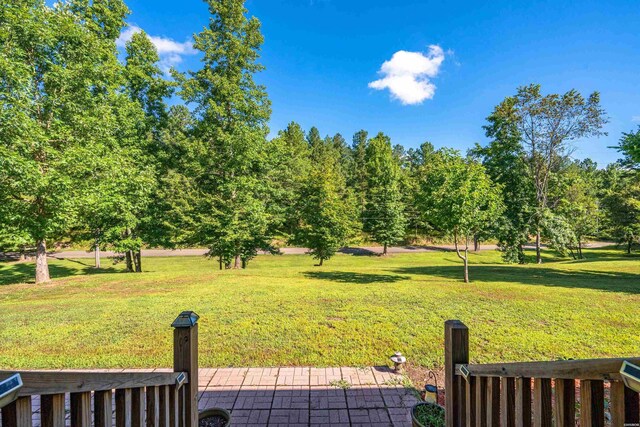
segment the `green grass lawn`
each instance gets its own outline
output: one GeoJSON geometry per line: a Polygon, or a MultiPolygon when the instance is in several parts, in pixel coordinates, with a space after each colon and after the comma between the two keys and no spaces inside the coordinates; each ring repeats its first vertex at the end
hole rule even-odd
{"type": "Polygon", "coordinates": [[[172,320],[182,309],[194,309],[200,316],[200,366],[345,365],[384,364],[394,351],[402,351],[413,363],[427,367],[441,367],[443,356],[443,321],[458,318],[470,326],[471,358],[476,362],[640,355],[640,257],[625,257],[618,250],[587,250],[588,261],[558,261],[522,266],[501,264],[499,253],[491,251],[472,256],[471,285],[461,282],[462,266],[453,253],[423,253],[376,257],[340,255],[318,268],[309,256],[259,256],[245,271],[217,271],[215,262],[198,257],[145,258],[145,274],[129,274],[103,260],[107,268],[100,274],[91,269],[92,259],[51,261],[52,283],[44,286],[21,283],[32,279],[32,263],[0,263],[0,368],[156,367],[172,365],[172,320]]]}

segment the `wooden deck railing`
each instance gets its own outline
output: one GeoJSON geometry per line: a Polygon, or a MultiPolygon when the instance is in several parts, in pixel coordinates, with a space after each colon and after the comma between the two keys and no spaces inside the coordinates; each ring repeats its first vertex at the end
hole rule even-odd
{"type": "Polygon", "coordinates": [[[445,406],[447,427],[469,426],[536,427],[554,426],[559,427],[576,426],[576,420],[581,427],[605,425],[605,411],[609,412],[611,420],[606,423],[614,427],[640,426],[639,396],[622,383],[619,371],[624,360],[640,365],[640,358],[574,360],[493,364],[469,364],[469,330],[461,321],[446,321],[445,326],[445,406]],[[576,403],[576,380],[579,384],[579,399],[576,403]],[[608,390],[608,407],[605,400],[605,390],[608,390]],[[466,380],[462,372],[463,368],[468,372],[466,380]]]}
{"type": "MultiPolygon", "coordinates": [[[[2,409],[1,427],[32,427],[33,396],[40,396],[40,423],[42,427],[65,427],[67,423],[66,401],[69,401],[69,424],[73,427],[107,427],[113,424],[113,406],[115,401],[115,426],[120,427],[196,427],[198,423],[197,391],[198,379],[198,333],[197,316],[191,323],[174,326],[174,372],[116,372],[94,371],[18,371],[21,375],[24,386],[20,389],[17,400],[2,409]]],[[[16,371],[0,371],[0,380],[7,378],[16,371]]]]}

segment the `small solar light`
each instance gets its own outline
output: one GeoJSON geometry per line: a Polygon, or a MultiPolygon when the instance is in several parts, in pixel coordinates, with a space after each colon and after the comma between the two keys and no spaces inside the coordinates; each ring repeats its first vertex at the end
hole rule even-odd
{"type": "Polygon", "coordinates": [[[394,371],[397,373],[401,373],[403,370],[403,366],[406,362],[406,357],[403,356],[401,352],[397,352],[395,353],[390,358],[390,359],[394,364],[394,371]]]}
{"type": "Polygon", "coordinates": [[[425,385],[424,395],[423,399],[425,402],[437,404],[438,402],[438,389],[437,376],[433,371],[429,371],[429,375],[428,376],[430,383],[425,385]]]}
{"type": "Polygon", "coordinates": [[[189,328],[195,326],[199,318],[199,316],[193,311],[184,311],[178,315],[178,316],[171,325],[172,327],[177,328],[189,328]]]}
{"type": "Polygon", "coordinates": [[[466,365],[461,365],[460,368],[460,373],[466,382],[469,382],[470,375],[470,371],[468,369],[466,365]]]}
{"type": "Polygon", "coordinates": [[[16,400],[18,393],[19,389],[22,388],[23,384],[20,374],[15,374],[0,382],[0,408],[4,407],[16,400]]]}
{"type": "Polygon", "coordinates": [[[627,361],[624,361],[620,370],[621,375],[625,386],[631,389],[636,392],[640,392],[640,367],[637,366],[627,361]]]}
{"type": "Polygon", "coordinates": [[[187,377],[185,373],[183,372],[176,377],[175,384],[177,389],[180,389],[182,386],[186,381],[187,377]]]}

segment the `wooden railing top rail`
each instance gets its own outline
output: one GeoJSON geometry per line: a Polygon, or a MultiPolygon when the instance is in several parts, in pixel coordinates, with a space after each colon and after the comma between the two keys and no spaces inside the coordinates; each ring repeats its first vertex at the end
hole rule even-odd
{"type": "Polygon", "coordinates": [[[19,392],[19,396],[44,395],[66,393],[72,393],[157,386],[175,385],[178,380],[184,384],[188,383],[188,373],[176,372],[115,372],[93,371],[0,371],[0,380],[5,379],[16,372],[20,373],[24,386],[19,392]]]}
{"type": "Polygon", "coordinates": [[[492,364],[456,364],[455,375],[461,375],[460,366],[465,365],[471,376],[496,377],[511,377],[567,379],[606,380],[620,380],[619,371],[623,362],[627,360],[635,364],[640,364],[640,356],[630,358],[592,359],[533,362],[499,363],[492,364]]]}

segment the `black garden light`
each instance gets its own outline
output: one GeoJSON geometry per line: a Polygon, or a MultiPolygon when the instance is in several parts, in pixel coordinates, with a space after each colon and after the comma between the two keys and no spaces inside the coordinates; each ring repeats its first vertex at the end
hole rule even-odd
{"type": "Polygon", "coordinates": [[[175,328],[189,328],[195,326],[199,318],[199,316],[193,311],[182,311],[178,316],[173,322],[171,326],[175,328]]]}

